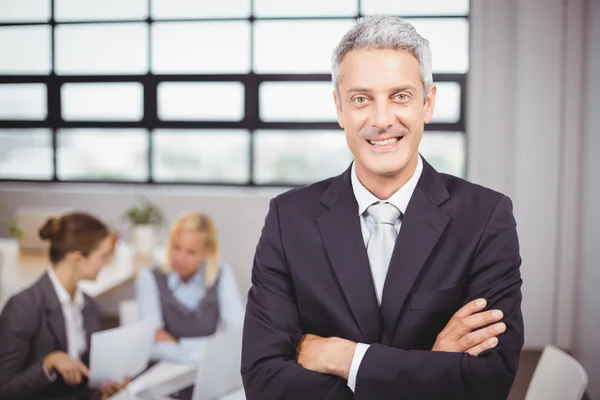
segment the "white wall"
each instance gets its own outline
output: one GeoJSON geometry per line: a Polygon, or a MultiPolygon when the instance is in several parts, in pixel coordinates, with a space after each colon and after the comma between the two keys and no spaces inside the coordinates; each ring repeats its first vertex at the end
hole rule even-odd
{"type": "MultiPolygon", "coordinates": [[[[571,348],[577,258],[579,149],[581,132],[580,119],[582,74],[583,0],[568,0],[568,6],[561,0],[479,0],[471,2],[471,67],[468,89],[469,179],[504,192],[513,199],[523,255],[524,303],[526,347],[539,348],[548,342],[566,348],[571,348]]],[[[85,208],[110,221],[116,221],[138,191],[150,196],[172,217],[183,208],[203,210],[214,216],[222,234],[224,256],[235,268],[244,292],[249,287],[250,271],[253,254],[270,198],[278,190],[142,187],[94,187],[75,185],[5,185],[0,185],[0,198],[13,208],[19,205],[67,205],[85,208]]]]}
{"type": "Polygon", "coordinates": [[[583,0],[513,0],[472,0],[472,53],[469,87],[469,180],[500,190],[512,198],[518,226],[523,262],[522,267],[526,348],[540,348],[549,342],[565,348],[571,348],[577,251],[577,215],[579,163],[579,148],[581,144],[581,121],[583,53],[583,0]]]}
{"type": "Polygon", "coordinates": [[[577,312],[574,349],[575,356],[584,364],[590,378],[589,391],[593,398],[600,399],[600,205],[600,179],[598,175],[600,168],[600,108],[600,55],[600,0],[591,0],[587,16],[587,41],[586,84],[587,88],[585,122],[585,145],[583,154],[584,164],[582,191],[583,197],[581,204],[582,210],[581,217],[581,254],[578,284],[577,312]]]}

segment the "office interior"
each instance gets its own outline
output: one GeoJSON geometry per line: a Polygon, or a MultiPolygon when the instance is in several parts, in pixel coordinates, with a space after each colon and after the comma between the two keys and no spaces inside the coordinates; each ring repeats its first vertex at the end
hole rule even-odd
{"type": "Polygon", "coordinates": [[[250,287],[253,257],[271,198],[290,189],[342,173],[353,159],[336,119],[330,72],[331,50],[357,17],[382,13],[406,17],[431,43],[438,98],[432,123],[427,125],[420,152],[435,168],[505,193],[513,201],[522,255],[524,338],[523,361],[510,398],[523,400],[544,346],[553,345],[571,355],[587,372],[586,399],[600,399],[600,245],[600,178],[600,113],[600,0],[426,0],[329,0],[325,1],[223,0],[218,2],[183,0],[0,0],[0,185],[2,262],[0,296],[3,304],[10,295],[34,281],[45,268],[37,230],[47,216],[75,209],[87,211],[106,222],[119,236],[118,259],[128,267],[100,284],[89,286],[99,303],[106,329],[121,325],[125,305],[133,299],[136,269],[162,262],[169,225],[184,211],[195,209],[212,217],[218,228],[222,258],[231,266],[244,301],[250,287]],[[147,199],[164,214],[164,222],[153,239],[136,232],[126,212],[147,199]],[[21,229],[21,239],[14,239],[14,228],[21,229]]]}

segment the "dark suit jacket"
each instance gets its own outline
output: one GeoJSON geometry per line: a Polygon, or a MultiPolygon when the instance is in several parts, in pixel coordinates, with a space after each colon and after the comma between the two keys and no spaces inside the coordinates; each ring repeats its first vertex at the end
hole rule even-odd
{"type": "Polygon", "coordinates": [[[523,324],[521,310],[520,252],[511,201],[501,194],[454,177],[438,173],[425,161],[423,172],[405,213],[385,282],[381,307],[377,303],[366,250],[361,233],[357,204],[352,191],[350,169],[340,176],[282,194],[272,200],[255,256],[245,321],[241,372],[248,400],[287,400],[354,399],[358,400],[401,399],[506,399],[514,379],[523,342],[523,324]],[[488,299],[487,309],[502,309],[507,329],[499,338],[498,346],[475,357],[465,353],[431,352],[437,336],[455,312],[464,304],[479,297],[488,299]],[[344,379],[303,369],[296,361],[296,350],[303,333],[328,337],[335,336],[371,345],[360,364],[354,395],[344,379]]]}
{"type": "MultiPolygon", "coordinates": [[[[44,274],[34,285],[17,294],[8,301],[0,317],[0,399],[39,400],[61,399],[78,400],[99,398],[99,391],[88,388],[87,381],[76,387],[69,387],[59,374],[54,382],[50,381],[43,370],[42,363],[45,356],[54,351],[68,351],[65,322],[59,300],[48,275],[44,274]]],[[[100,330],[100,314],[96,304],[89,296],[85,295],[85,303],[83,311],[84,326],[87,334],[87,342],[89,346],[92,333],[100,330]]],[[[88,366],[89,354],[85,354],[81,360],[88,366]]]]}

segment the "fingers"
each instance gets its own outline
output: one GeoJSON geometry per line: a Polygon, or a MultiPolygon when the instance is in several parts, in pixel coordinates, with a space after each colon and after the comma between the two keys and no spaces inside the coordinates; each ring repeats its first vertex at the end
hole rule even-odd
{"type": "Polygon", "coordinates": [[[65,381],[69,386],[76,386],[80,384],[82,380],[81,379],[81,375],[77,370],[69,369],[62,374],[65,381]]]}
{"type": "Polygon", "coordinates": [[[89,371],[85,364],[80,361],[78,363],[78,372],[84,376],[87,377],[89,377],[89,371]]]}
{"type": "Polygon", "coordinates": [[[71,386],[77,386],[83,381],[83,377],[89,377],[89,372],[86,366],[80,361],[73,361],[65,365],[65,364],[60,365],[56,367],[57,370],[61,375],[66,383],[71,386]]]}
{"type": "Polygon", "coordinates": [[[487,303],[485,299],[481,298],[470,302],[465,305],[455,313],[452,319],[459,320],[467,317],[481,310],[485,307],[487,303]]]}
{"type": "Polygon", "coordinates": [[[117,393],[121,388],[119,384],[113,383],[111,383],[107,385],[106,390],[106,394],[109,396],[111,396],[117,393]]]}
{"type": "Polygon", "coordinates": [[[466,335],[462,338],[460,343],[462,352],[469,349],[503,333],[506,329],[506,325],[501,322],[482,329],[480,329],[466,335]]]}
{"type": "Polygon", "coordinates": [[[481,352],[494,348],[498,343],[498,338],[494,337],[491,338],[467,350],[466,352],[474,356],[478,356],[481,352]]]}
{"type": "Polygon", "coordinates": [[[448,333],[448,337],[454,340],[458,340],[465,336],[474,330],[486,325],[499,321],[504,316],[501,310],[490,310],[465,317],[455,323],[454,327],[448,333]]]}
{"type": "Polygon", "coordinates": [[[453,329],[457,322],[485,308],[487,302],[484,298],[480,298],[470,302],[465,305],[454,314],[440,334],[442,336],[444,336],[453,329]]]}

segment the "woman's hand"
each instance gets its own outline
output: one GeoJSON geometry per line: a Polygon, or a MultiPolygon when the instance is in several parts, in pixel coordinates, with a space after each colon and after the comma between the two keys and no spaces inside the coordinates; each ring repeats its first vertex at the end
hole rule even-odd
{"type": "Polygon", "coordinates": [[[101,400],[106,400],[115,395],[124,388],[131,382],[131,378],[127,378],[121,382],[114,382],[106,383],[102,384],[100,388],[101,394],[101,400]]]}
{"type": "Polygon", "coordinates": [[[176,343],[177,339],[169,333],[166,331],[162,329],[158,329],[156,333],[155,340],[155,342],[172,342],[176,343]]]}
{"type": "Polygon", "coordinates": [[[43,363],[44,368],[50,373],[59,373],[67,384],[71,386],[77,386],[83,381],[83,377],[88,377],[89,373],[88,369],[83,362],[74,359],[64,352],[60,351],[56,351],[49,354],[44,358],[43,363]]]}

